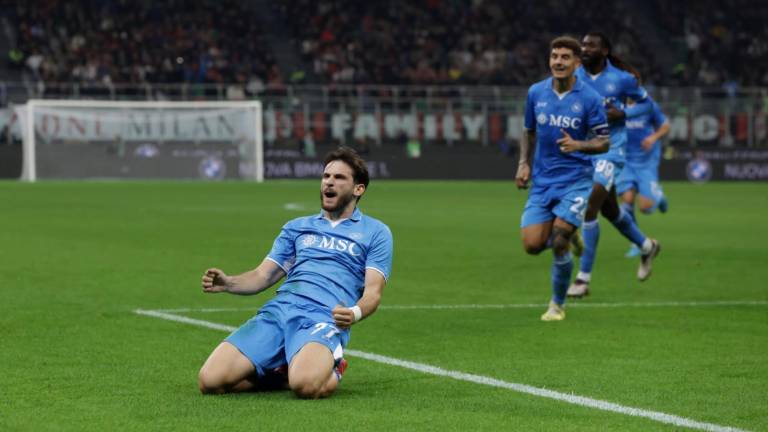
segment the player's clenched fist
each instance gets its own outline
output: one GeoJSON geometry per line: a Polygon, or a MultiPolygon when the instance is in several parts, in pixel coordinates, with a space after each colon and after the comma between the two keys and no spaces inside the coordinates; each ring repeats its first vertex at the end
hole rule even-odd
{"type": "Polygon", "coordinates": [[[222,270],[215,268],[211,268],[206,270],[202,277],[202,288],[205,293],[215,293],[227,291],[229,286],[229,278],[222,270]]]}

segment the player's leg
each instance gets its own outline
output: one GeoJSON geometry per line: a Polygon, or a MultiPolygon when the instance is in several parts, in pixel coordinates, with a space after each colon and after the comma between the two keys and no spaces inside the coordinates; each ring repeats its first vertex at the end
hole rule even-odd
{"type": "Polygon", "coordinates": [[[254,389],[257,383],[256,369],[251,361],[229,342],[224,341],[218,345],[210,355],[199,372],[199,388],[202,394],[217,394],[246,391],[254,389]]]}
{"type": "MultiPolygon", "coordinates": [[[[627,214],[637,223],[635,216],[635,204],[637,193],[639,180],[636,171],[632,165],[628,164],[621,170],[616,183],[616,190],[620,198],[620,208],[627,214]]],[[[640,255],[640,248],[633,243],[630,243],[630,247],[624,256],[628,258],[633,258],[640,255]]]]}
{"type": "Polygon", "coordinates": [[[287,329],[286,340],[286,356],[289,362],[288,375],[289,386],[296,395],[302,398],[320,398],[329,396],[337,389],[343,370],[346,366],[343,357],[343,347],[348,340],[348,332],[339,330],[332,321],[332,317],[325,311],[305,307],[295,310],[296,317],[291,320],[291,327],[287,329]]]}
{"type": "Polygon", "coordinates": [[[586,204],[590,193],[591,182],[588,178],[586,181],[572,185],[562,194],[560,202],[552,209],[557,218],[553,221],[552,233],[553,263],[551,268],[552,296],[548,309],[540,319],[547,321],[561,320],[565,318],[564,306],[574,265],[569,248],[572,237],[583,221],[586,204]]]}
{"type": "Polygon", "coordinates": [[[551,241],[552,224],[555,217],[550,208],[550,199],[548,196],[547,191],[534,188],[530,193],[521,217],[521,237],[524,250],[529,254],[533,255],[537,255],[546,249],[552,246],[551,241]]]}
{"type": "Polygon", "coordinates": [[[629,240],[640,248],[641,252],[641,262],[638,269],[637,276],[639,280],[644,281],[650,276],[651,272],[652,261],[658,254],[660,250],[660,246],[657,240],[647,237],[642,233],[637,225],[619,206],[615,194],[611,193],[604,203],[601,213],[610,220],[616,229],[629,240]]]}
{"type": "Polygon", "coordinates": [[[296,395],[302,398],[322,398],[331,395],[337,388],[339,381],[338,377],[334,374],[335,361],[331,352],[325,345],[315,342],[309,342],[292,358],[288,371],[289,386],[296,395]]]}
{"type": "Polygon", "coordinates": [[[590,192],[582,228],[582,235],[584,246],[579,265],[579,271],[575,280],[567,291],[567,296],[579,298],[589,294],[589,285],[596,256],[596,252],[599,241],[600,233],[600,229],[598,221],[598,216],[600,209],[608,194],[608,192],[601,183],[594,183],[590,192]]]}
{"type": "Polygon", "coordinates": [[[214,394],[259,390],[265,381],[275,381],[269,375],[285,364],[283,326],[281,309],[276,302],[271,302],[262,307],[258,314],[227,337],[212,353],[201,369],[199,375],[199,387],[203,394],[214,394]]]}

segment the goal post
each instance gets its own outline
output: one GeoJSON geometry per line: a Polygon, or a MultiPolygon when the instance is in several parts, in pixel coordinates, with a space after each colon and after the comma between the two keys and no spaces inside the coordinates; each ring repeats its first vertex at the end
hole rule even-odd
{"type": "Polygon", "coordinates": [[[264,162],[262,116],[262,104],[258,101],[121,101],[33,99],[15,109],[23,136],[23,164],[21,180],[33,182],[42,179],[237,179],[264,181],[264,162]]]}

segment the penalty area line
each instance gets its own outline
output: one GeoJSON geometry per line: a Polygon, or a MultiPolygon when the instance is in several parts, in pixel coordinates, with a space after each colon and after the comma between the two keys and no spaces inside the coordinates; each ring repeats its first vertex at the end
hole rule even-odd
{"type": "MultiPolygon", "coordinates": [[[[545,389],[517,383],[509,382],[489,377],[445,369],[434,366],[356,350],[344,350],[348,355],[387,365],[399,367],[437,376],[494,387],[508,389],[517,392],[564,402],[571,404],[635,417],[639,417],[675,426],[713,432],[748,432],[743,429],[703,422],[670,414],[631,407],[597,399],[545,389]]],[[[234,331],[236,327],[208,321],[190,318],[185,316],[170,313],[166,311],[135,309],[134,313],[146,316],[223,331],[234,331]]]]}

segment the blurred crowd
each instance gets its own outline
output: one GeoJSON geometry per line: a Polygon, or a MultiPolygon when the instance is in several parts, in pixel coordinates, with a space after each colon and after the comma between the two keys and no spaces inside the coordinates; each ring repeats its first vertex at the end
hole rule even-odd
{"type": "Polygon", "coordinates": [[[37,0],[25,3],[17,2],[9,17],[16,29],[16,43],[10,57],[19,63],[33,79],[48,82],[76,82],[85,85],[121,83],[239,83],[256,87],[279,83],[282,76],[258,26],[254,24],[254,13],[239,0],[166,0],[159,2],[120,0],[37,0]]]}
{"type": "Polygon", "coordinates": [[[612,38],[614,52],[640,70],[646,84],[727,86],[768,85],[768,3],[752,0],[684,0],[672,2],[661,0],[640,4],[631,1],[569,0],[510,1],[502,0],[391,0],[387,2],[350,0],[282,0],[278,2],[245,2],[238,0],[169,0],[161,2],[121,0],[37,0],[8,7],[6,15],[16,35],[8,60],[36,81],[77,83],[92,85],[159,83],[234,84],[245,94],[258,94],[266,88],[278,88],[286,81],[338,84],[450,84],[527,85],[547,75],[547,43],[554,37],[566,33],[578,37],[591,30],[600,30],[612,38]],[[277,20],[294,47],[292,70],[281,70],[263,32],[263,19],[277,20]],[[674,58],[672,63],[658,59],[660,39],[674,58]]]}
{"type": "Polygon", "coordinates": [[[283,17],[289,22],[302,54],[312,65],[315,74],[332,83],[437,84],[490,84],[527,85],[547,74],[547,44],[553,37],[566,33],[578,37],[591,29],[615,35],[614,52],[627,58],[651,80],[658,80],[653,54],[643,43],[634,15],[625,2],[607,2],[600,0],[549,0],[512,2],[500,0],[395,0],[384,2],[362,2],[354,0],[285,0],[280,3],[283,17]]]}
{"type": "Polygon", "coordinates": [[[722,85],[727,87],[742,86],[768,86],[768,2],[756,0],[686,0],[673,2],[658,0],[660,23],[664,29],[676,38],[684,40],[684,52],[674,70],[674,79],[677,84],[701,85],[705,86],[722,85]]]}

